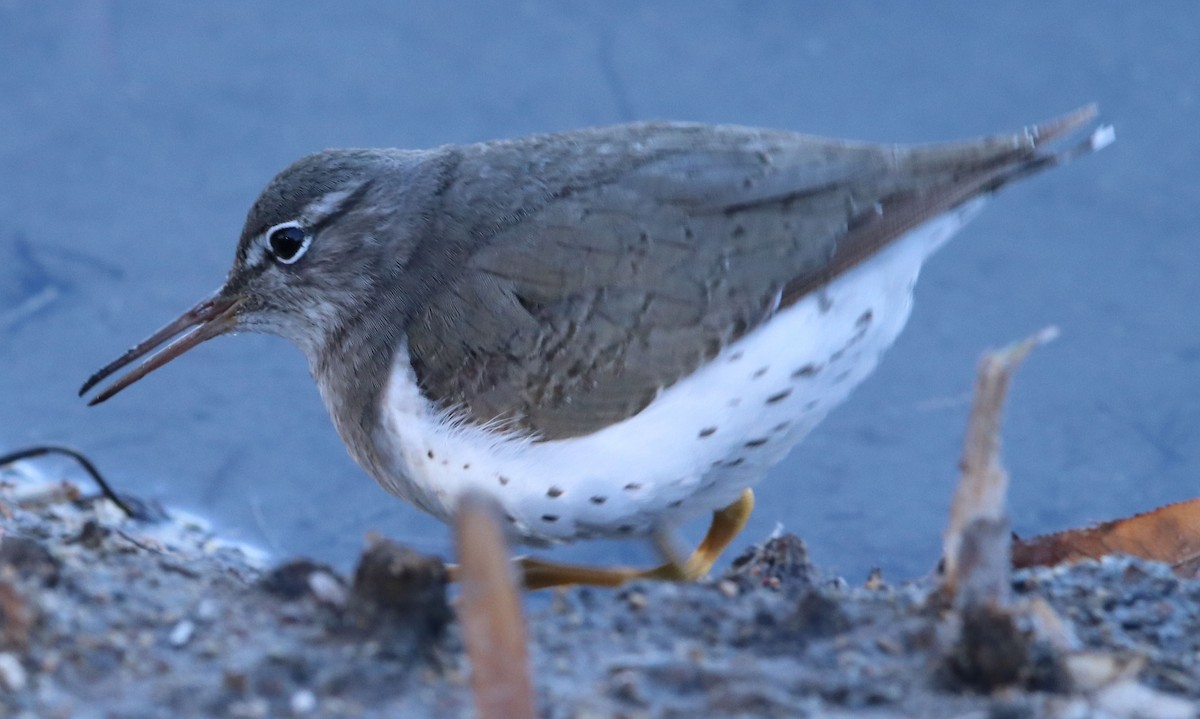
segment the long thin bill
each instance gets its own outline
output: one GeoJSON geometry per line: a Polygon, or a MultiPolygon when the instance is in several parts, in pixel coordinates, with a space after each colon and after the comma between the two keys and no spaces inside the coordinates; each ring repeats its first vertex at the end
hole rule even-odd
{"type": "Polygon", "coordinates": [[[88,378],[79,391],[81,397],[98,384],[141,357],[151,355],[147,360],[123,376],[88,402],[89,407],[105,401],[151,372],[205,341],[233,329],[236,324],[236,312],[242,302],[239,298],[224,297],[219,291],[200,302],[88,378]],[[193,327],[195,329],[182,335],[155,354],[151,353],[168,341],[193,327]]]}

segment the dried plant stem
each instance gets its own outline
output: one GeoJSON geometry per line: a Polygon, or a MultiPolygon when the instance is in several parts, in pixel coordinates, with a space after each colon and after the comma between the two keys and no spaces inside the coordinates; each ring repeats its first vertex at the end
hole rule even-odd
{"type": "MultiPolygon", "coordinates": [[[[986,353],[980,362],[960,466],[960,480],[952,504],[944,542],[945,586],[953,594],[959,583],[963,573],[964,537],[970,523],[982,521],[1003,525],[1007,530],[1006,499],[1008,479],[1000,461],[1000,429],[1003,405],[1014,370],[1033,348],[1054,338],[1058,332],[1053,328],[1048,328],[1022,341],[1000,350],[986,353]]],[[[1004,560],[1007,565],[1008,540],[1004,538],[1004,560]]]]}
{"type": "Polygon", "coordinates": [[[534,717],[534,696],[530,677],[526,634],[517,587],[505,540],[497,520],[499,509],[491,498],[469,494],[459,503],[455,524],[459,561],[455,576],[461,587],[459,612],[472,673],[471,682],[478,716],[482,719],[522,719],[534,717]]]}
{"type": "Polygon", "coordinates": [[[71,458],[77,462],[99,487],[101,494],[115,505],[130,518],[142,520],[152,519],[143,511],[139,511],[131,506],[120,496],[116,493],[91,461],[81,452],[69,447],[53,445],[45,445],[31,447],[0,456],[0,466],[11,464],[20,461],[55,454],[63,455],[71,458]]]}

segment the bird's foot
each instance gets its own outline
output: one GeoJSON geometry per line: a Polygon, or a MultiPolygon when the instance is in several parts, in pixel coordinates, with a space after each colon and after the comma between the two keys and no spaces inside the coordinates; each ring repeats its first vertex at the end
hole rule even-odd
{"type": "Polygon", "coordinates": [[[694,581],[707,575],[718,558],[745,526],[753,509],[754,499],[752,491],[747,488],[734,503],[713,513],[713,520],[705,537],[687,560],[682,562],[670,561],[650,569],[640,569],[625,567],[604,568],[551,562],[529,557],[518,560],[523,573],[523,582],[526,588],[531,590],[565,585],[618,586],[630,581],[642,579],[654,579],[672,581],[694,581]]]}

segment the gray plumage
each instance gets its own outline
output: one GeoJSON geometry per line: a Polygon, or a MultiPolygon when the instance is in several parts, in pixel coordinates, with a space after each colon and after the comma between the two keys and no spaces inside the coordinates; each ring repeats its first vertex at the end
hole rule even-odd
{"type": "Polygon", "coordinates": [[[378,385],[360,379],[385,374],[404,338],[424,395],[465,418],[551,439],[583,435],[637,413],[661,391],[784,307],[919,223],[1056,159],[1038,146],[1091,118],[1090,108],[1057,121],[1010,135],[969,142],[914,147],[860,144],[783,132],[677,123],[633,124],[418,152],[387,150],[330,150],[300,160],[270,183],[249,214],[230,283],[262,277],[248,270],[249,247],[269,226],[294,218],[328,192],[346,190],[346,198],[306,221],[315,238],[305,262],[282,268],[290,278],[254,295],[271,299],[268,315],[289,314],[280,329],[308,350],[314,373],[326,386],[339,429],[365,444],[377,415],[378,385]],[[307,312],[325,324],[296,322],[316,297],[337,306],[307,312]]]}
{"type": "Polygon", "coordinates": [[[1065,153],[1051,154],[1041,146],[1093,119],[1094,106],[1016,133],[966,142],[921,146],[876,145],[742,127],[670,123],[640,123],[421,151],[382,149],[328,150],[299,160],[268,184],[250,211],[224,288],[88,379],[81,393],[187,327],[200,326],[92,400],[97,403],[197,343],[235,328],[272,332],[290,338],[304,350],[339,431],[354,455],[378,477],[386,473],[373,441],[382,393],[398,351],[406,347],[422,395],[460,419],[549,440],[582,436],[637,414],[659,394],[779,311],[827,283],[907,231],[1013,179],[1095,148],[1098,136],[1065,153]],[[288,222],[303,231],[306,254],[294,264],[272,255],[271,231],[288,222]]]}

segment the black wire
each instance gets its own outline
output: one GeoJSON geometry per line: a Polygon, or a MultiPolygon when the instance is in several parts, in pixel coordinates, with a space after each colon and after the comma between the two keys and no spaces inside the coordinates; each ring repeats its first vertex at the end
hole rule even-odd
{"type": "Polygon", "coordinates": [[[128,516],[133,519],[143,520],[149,518],[146,512],[135,511],[130,505],[115,492],[90,460],[80,452],[69,447],[50,445],[42,445],[28,448],[4,455],[0,455],[0,466],[11,464],[23,460],[55,454],[65,455],[75,460],[91,477],[99,487],[101,494],[112,502],[128,516]]]}

